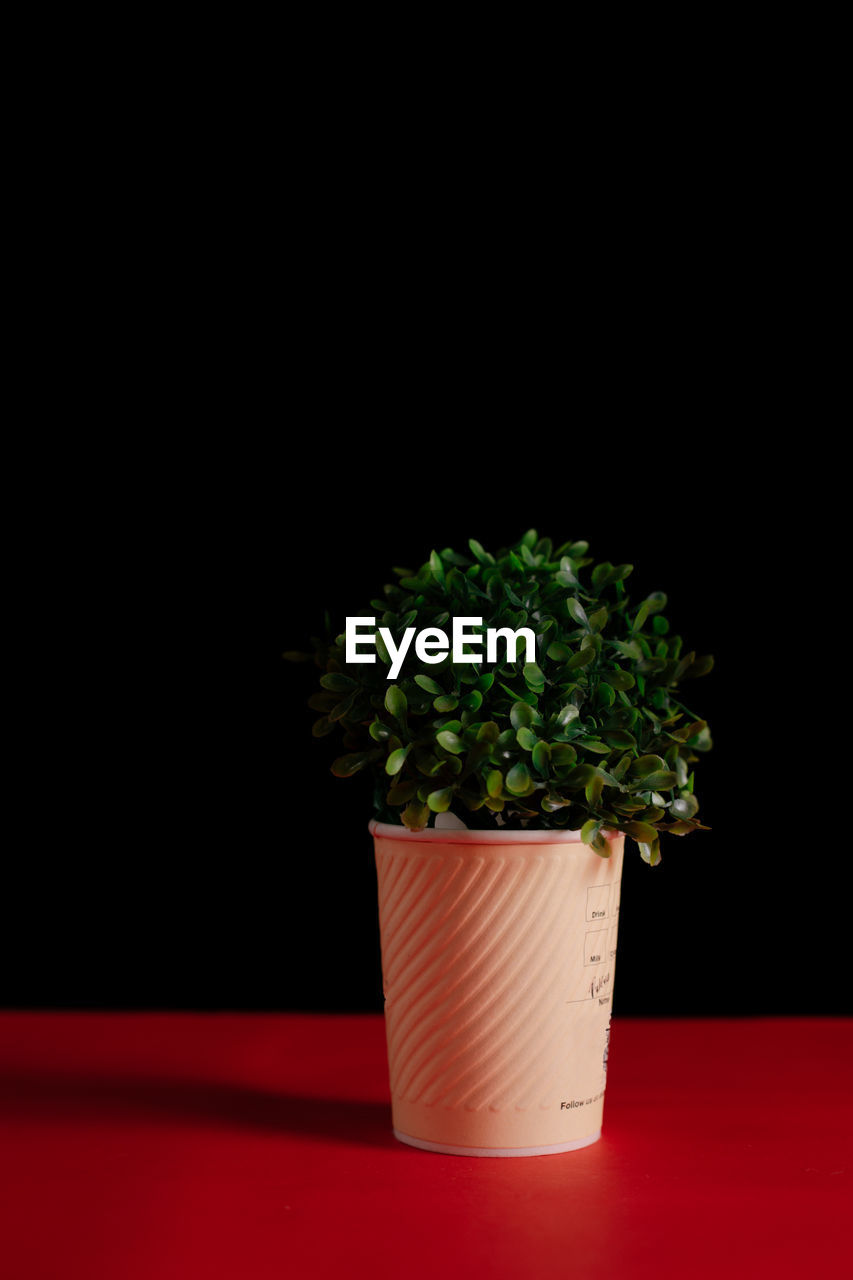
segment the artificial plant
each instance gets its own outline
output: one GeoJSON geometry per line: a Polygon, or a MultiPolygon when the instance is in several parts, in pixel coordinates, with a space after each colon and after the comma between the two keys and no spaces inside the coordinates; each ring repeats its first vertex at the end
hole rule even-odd
{"type": "Polygon", "coordinates": [[[602,830],[620,830],[638,841],[643,858],[652,865],[660,860],[660,833],[687,834],[700,827],[692,766],[711,745],[708,725],[685,706],[681,686],[711,670],[713,658],[686,651],[680,636],[670,634],[664,593],[657,592],[632,605],[625,585],[633,566],[593,562],[586,541],[567,542],[556,549],[531,529],[513,547],[491,554],[472,538],[467,555],[449,548],[433,553],[417,572],[395,568],[395,577],[370,604],[371,614],[399,640],[407,627],[443,627],[453,615],[483,616],[483,627],[531,628],[536,634],[536,662],[526,662],[523,645],[516,660],[485,664],[452,663],[450,654],[437,665],[422,663],[410,648],[397,679],[389,682],[390,657],[378,632],[374,665],[346,664],[343,636],[314,643],[321,688],[308,701],[318,713],[314,735],[341,734],[345,751],[331,767],[342,778],[367,769],[374,775],[374,811],[380,820],[418,830],[434,823],[435,815],[451,811],[470,827],[579,829],[585,842],[605,857],[610,850],[602,830]]]}

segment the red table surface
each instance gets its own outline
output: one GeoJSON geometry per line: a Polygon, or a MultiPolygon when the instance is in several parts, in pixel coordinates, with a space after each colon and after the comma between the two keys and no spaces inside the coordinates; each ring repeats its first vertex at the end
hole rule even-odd
{"type": "Polygon", "coordinates": [[[334,1276],[405,1277],[655,1277],[808,1276],[824,1265],[839,1274],[852,1263],[853,1021],[842,1019],[669,1020],[613,1019],[603,1139],[587,1149],[558,1155],[513,1159],[453,1157],[423,1152],[398,1143],[391,1134],[383,1020],[380,1016],[214,1014],[36,1013],[0,1013],[0,1274],[7,1280],[79,1277],[95,1280],[252,1280],[334,1276]]]}

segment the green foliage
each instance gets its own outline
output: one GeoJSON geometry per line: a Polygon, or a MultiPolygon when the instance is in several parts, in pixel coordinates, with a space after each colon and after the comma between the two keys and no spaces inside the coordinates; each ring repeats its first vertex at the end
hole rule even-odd
{"type": "Polygon", "coordinates": [[[567,543],[557,549],[531,529],[511,548],[491,554],[472,538],[468,554],[435,550],[416,573],[401,568],[369,610],[399,643],[406,628],[448,627],[452,615],[483,616],[483,627],[530,627],[537,636],[536,662],[528,663],[522,643],[515,662],[508,661],[501,641],[497,665],[453,664],[450,657],[424,667],[411,645],[397,680],[388,681],[389,656],[379,637],[375,664],[345,664],[344,635],[316,647],[321,689],[309,702],[321,715],[314,727],[315,737],[341,731],[346,752],[331,767],[342,778],[368,768],[377,781],[375,810],[379,820],[419,829],[434,822],[433,814],[454,811],[469,827],[573,829],[603,857],[610,851],[601,829],[621,830],[637,841],[643,858],[653,866],[660,860],[660,833],[683,835],[700,828],[692,767],[711,746],[710,730],[681,701],[681,683],[711,671],[712,659],[686,650],[663,614],[668,599],[659,591],[633,606],[624,586],[633,566],[593,562],[585,542],[567,543]]]}

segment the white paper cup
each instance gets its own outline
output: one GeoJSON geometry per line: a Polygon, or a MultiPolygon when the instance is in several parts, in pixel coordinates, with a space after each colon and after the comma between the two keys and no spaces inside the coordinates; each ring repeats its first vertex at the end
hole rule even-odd
{"type": "Polygon", "coordinates": [[[377,867],[386,1025],[394,1133],[400,1140],[418,1147],[455,1154],[505,1156],[556,1153],[589,1145],[600,1137],[608,1050],[624,836],[610,836],[611,857],[603,858],[588,848],[576,832],[435,830],[413,833],[404,828],[372,822],[377,867]]]}

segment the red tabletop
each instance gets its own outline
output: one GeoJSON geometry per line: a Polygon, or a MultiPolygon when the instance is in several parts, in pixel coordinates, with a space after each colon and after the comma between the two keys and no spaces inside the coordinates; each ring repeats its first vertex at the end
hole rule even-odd
{"type": "Polygon", "coordinates": [[[10,1280],[273,1280],[328,1277],[608,1278],[804,1276],[852,1264],[853,1021],[840,1019],[646,1020],[613,1018],[603,1138],[592,1147],[559,1155],[513,1159],[453,1157],[423,1152],[398,1143],[391,1134],[383,1022],[380,1016],[193,1014],[0,1013],[0,1274],[10,1280]]]}

